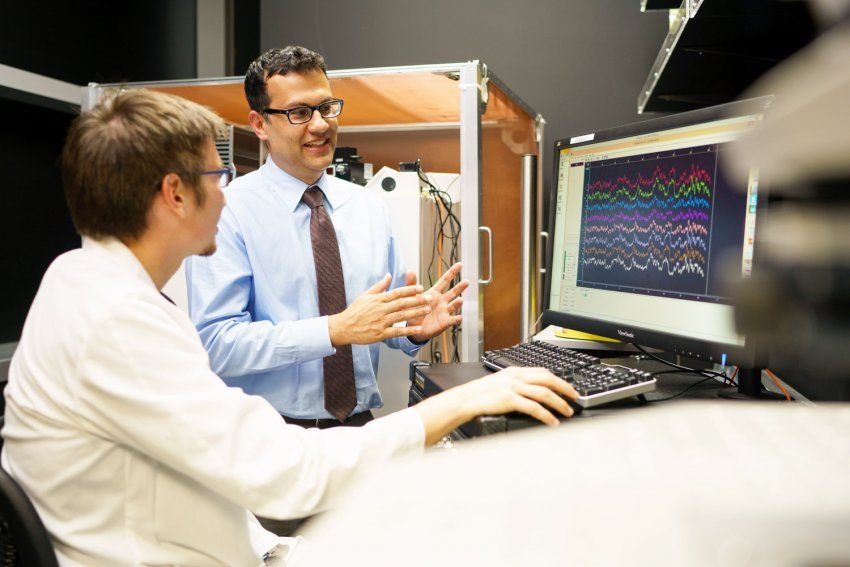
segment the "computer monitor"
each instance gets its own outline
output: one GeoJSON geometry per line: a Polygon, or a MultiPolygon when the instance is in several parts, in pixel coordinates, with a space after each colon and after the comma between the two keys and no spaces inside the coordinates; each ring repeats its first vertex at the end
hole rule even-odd
{"type": "Polygon", "coordinates": [[[544,325],[554,324],[708,361],[751,367],[763,365],[757,345],[736,331],[727,278],[745,278],[751,273],[757,222],[765,196],[757,166],[731,170],[723,158],[732,142],[759,124],[771,101],[769,97],[723,105],[559,140],[554,144],[554,186],[551,197],[546,289],[547,308],[543,316],[544,325]]]}

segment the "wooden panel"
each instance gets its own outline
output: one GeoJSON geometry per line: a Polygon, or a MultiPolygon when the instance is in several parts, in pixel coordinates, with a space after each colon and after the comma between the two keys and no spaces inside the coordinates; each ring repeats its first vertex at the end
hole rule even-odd
{"type": "Polygon", "coordinates": [[[151,90],[168,93],[185,98],[206,106],[214,110],[226,121],[233,124],[244,126],[248,126],[248,114],[250,109],[244,94],[243,82],[233,83],[185,86],[167,86],[152,88],[151,90]]]}
{"type": "Polygon", "coordinates": [[[345,101],[344,111],[339,120],[340,126],[404,124],[444,122],[458,122],[460,94],[457,82],[442,75],[431,73],[372,75],[360,77],[340,77],[331,79],[331,85],[335,96],[341,98],[345,101]]]}
{"type": "MultiPolygon", "coordinates": [[[[388,71],[384,74],[350,77],[329,77],[334,96],[345,99],[344,111],[339,120],[340,126],[353,126],[458,122],[460,93],[458,82],[441,74],[428,72],[402,73],[388,71]]],[[[228,78],[228,82],[179,86],[163,85],[151,89],[180,96],[212,108],[227,121],[234,124],[246,125],[249,108],[246,100],[242,80],[228,78]]]]}
{"type": "MultiPolygon", "coordinates": [[[[484,349],[489,350],[510,346],[521,341],[520,330],[521,242],[521,155],[538,153],[533,119],[501,92],[491,85],[487,111],[482,119],[482,194],[481,213],[482,223],[493,231],[493,282],[484,288],[483,308],[484,326],[484,349]]],[[[482,266],[487,266],[486,250],[482,250],[482,266]]]]}
{"type": "MultiPolygon", "coordinates": [[[[340,126],[346,126],[460,122],[460,95],[459,82],[440,73],[425,72],[403,73],[389,71],[385,74],[351,77],[331,77],[330,80],[334,95],[345,100],[345,110],[340,118],[340,126]]],[[[516,122],[530,117],[497,87],[491,83],[489,89],[491,96],[484,119],[492,123],[503,122],[516,122]]]]}
{"type": "Polygon", "coordinates": [[[431,131],[420,131],[357,133],[350,132],[340,133],[338,137],[338,146],[355,146],[365,162],[373,163],[375,173],[382,167],[387,166],[397,170],[400,161],[414,161],[418,158],[422,158],[422,168],[426,171],[435,172],[458,173],[460,169],[460,150],[458,130],[435,130],[431,131]]]}

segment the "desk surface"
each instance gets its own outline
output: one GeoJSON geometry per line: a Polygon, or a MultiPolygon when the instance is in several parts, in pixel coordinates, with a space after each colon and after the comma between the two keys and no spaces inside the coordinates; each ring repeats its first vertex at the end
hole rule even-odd
{"type": "Polygon", "coordinates": [[[539,427],[494,439],[469,442],[449,454],[431,454],[370,472],[333,510],[309,524],[303,536],[324,555],[308,565],[324,566],[344,563],[352,557],[368,557],[371,566],[392,566],[429,567],[436,565],[486,565],[490,567],[525,565],[760,565],[850,565],[850,435],[850,406],[807,407],[799,403],[707,402],[681,403],[677,400],[594,420],[573,420],[556,428],[539,427]]]}

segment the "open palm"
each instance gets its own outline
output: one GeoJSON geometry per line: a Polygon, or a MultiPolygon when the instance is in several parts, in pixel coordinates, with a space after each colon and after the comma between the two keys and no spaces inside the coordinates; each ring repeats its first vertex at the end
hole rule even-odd
{"type": "MultiPolygon", "coordinates": [[[[465,280],[450,288],[451,281],[461,272],[462,263],[456,263],[443,274],[433,287],[423,293],[430,298],[428,302],[431,308],[431,312],[423,317],[406,321],[409,326],[422,326],[421,332],[410,337],[416,342],[423,342],[441,333],[447,329],[458,324],[462,321],[462,317],[459,313],[463,301],[460,295],[469,287],[469,282],[465,280]]],[[[416,275],[409,271],[406,275],[406,285],[416,285],[416,275]]]]}

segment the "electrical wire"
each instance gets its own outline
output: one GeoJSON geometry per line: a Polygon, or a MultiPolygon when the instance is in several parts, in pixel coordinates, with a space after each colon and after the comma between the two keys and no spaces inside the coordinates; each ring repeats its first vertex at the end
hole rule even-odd
{"type": "Polygon", "coordinates": [[[662,370],[649,373],[653,376],[664,374],[691,373],[704,377],[704,378],[692,384],[676,394],[664,398],[652,399],[647,398],[647,402],[660,402],[678,398],[698,385],[706,382],[709,380],[716,380],[721,377],[724,385],[732,387],[737,385],[734,379],[738,375],[739,367],[736,366],[731,376],[728,376],[724,373],[708,370],[693,369],[667,361],[647,351],[639,345],[631,343],[634,347],[647,356],[672,368],[671,370],[662,370]]]}
{"type": "Polygon", "coordinates": [[[523,343],[527,343],[533,336],[535,332],[534,330],[538,327],[537,326],[542,318],[543,314],[544,313],[541,313],[532,325],[530,329],[530,333],[528,336],[524,337],[522,341],[523,343]]]}
{"type": "Polygon", "coordinates": [[[687,371],[683,370],[671,369],[667,369],[669,370],[663,370],[651,372],[650,373],[651,376],[655,376],[665,374],[672,374],[687,373],[687,371]]]}
{"type": "MultiPolygon", "coordinates": [[[[441,231],[437,240],[437,256],[439,260],[437,272],[437,278],[438,282],[443,276],[446,268],[443,258],[443,247],[444,237],[441,231]]],[[[446,335],[447,333],[446,330],[440,333],[440,338],[441,352],[448,353],[448,349],[446,335]]],[[[434,202],[437,205],[438,215],[441,215],[440,211],[441,205],[439,201],[434,202]]]]}
{"type": "MultiPolygon", "coordinates": [[[[692,384],[676,394],[667,397],[654,399],[646,398],[647,402],[651,403],[671,400],[679,397],[683,395],[698,385],[706,382],[710,380],[716,380],[716,378],[712,376],[708,376],[703,378],[692,384]]],[[[682,371],[674,371],[661,371],[657,373],[671,373],[684,372],[682,371]]],[[[699,376],[699,372],[694,372],[697,373],[699,376]]]]}
{"type": "Polygon", "coordinates": [[[694,369],[665,360],[649,352],[639,345],[635,343],[629,343],[645,355],[659,362],[682,371],[698,374],[709,377],[716,378],[722,378],[725,382],[730,379],[725,373],[713,371],[714,370],[706,370],[694,369]]]}
{"type": "MultiPolygon", "coordinates": [[[[461,231],[461,224],[453,209],[454,204],[450,194],[434,185],[421,168],[421,160],[417,159],[416,164],[417,177],[428,187],[428,195],[434,199],[436,212],[434,231],[434,239],[430,261],[427,270],[429,286],[434,286],[433,276],[435,260],[437,267],[438,279],[443,275],[444,270],[455,264],[459,259],[459,239],[461,231]],[[445,254],[444,247],[446,240],[449,244],[448,263],[445,254]]],[[[441,358],[445,359],[449,353],[446,337],[446,332],[450,335],[452,344],[451,357],[451,362],[459,362],[459,338],[462,326],[457,325],[441,334],[441,358]]],[[[457,275],[449,284],[450,289],[459,283],[460,279],[457,275]]],[[[431,357],[434,363],[435,354],[432,348],[431,357]]]]}
{"type": "MultiPolygon", "coordinates": [[[[664,374],[669,374],[692,373],[698,376],[703,376],[706,378],[711,378],[716,380],[719,377],[713,376],[706,376],[698,371],[692,371],[673,369],[665,370],[650,372],[650,375],[653,376],[664,374]]],[[[727,380],[723,380],[723,384],[729,386],[735,386],[735,384],[727,380]]]]}

